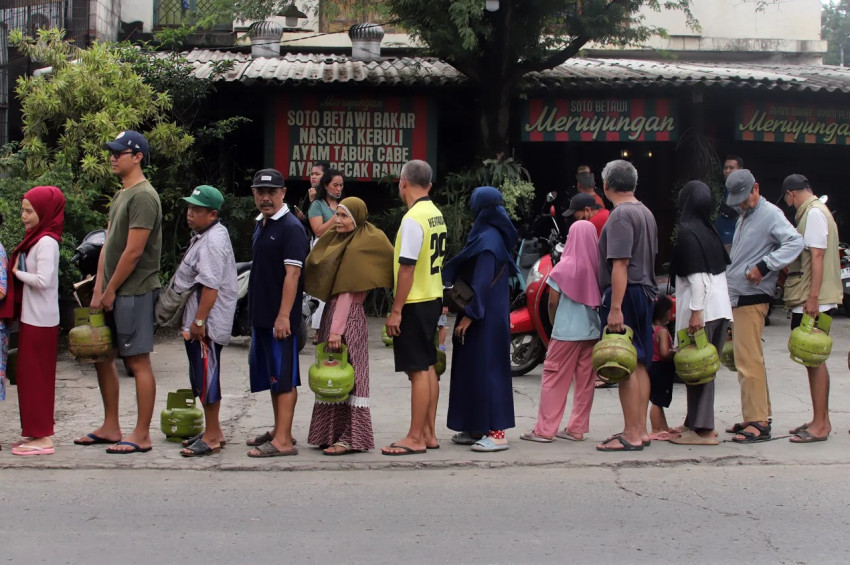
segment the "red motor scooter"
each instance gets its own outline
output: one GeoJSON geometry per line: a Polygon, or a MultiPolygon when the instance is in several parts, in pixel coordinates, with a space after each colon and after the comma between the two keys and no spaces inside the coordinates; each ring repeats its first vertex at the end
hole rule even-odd
{"type": "Polygon", "coordinates": [[[560,229],[556,220],[554,206],[550,206],[550,213],[537,220],[544,220],[544,225],[552,227],[548,237],[537,237],[537,243],[542,252],[540,257],[532,266],[528,273],[525,283],[524,299],[516,302],[510,314],[511,341],[510,356],[512,376],[521,376],[528,373],[544,360],[552,329],[552,322],[549,318],[548,307],[549,287],[546,283],[554,265],[558,262],[563,251],[560,229]]]}

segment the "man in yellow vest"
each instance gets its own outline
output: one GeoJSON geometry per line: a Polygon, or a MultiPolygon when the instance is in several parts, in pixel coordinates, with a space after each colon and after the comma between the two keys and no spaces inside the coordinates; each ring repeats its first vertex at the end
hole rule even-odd
{"type": "Polygon", "coordinates": [[[394,301],[386,326],[388,335],[393,337],[396,372],[406,372],[411,383],[411,421],[409,431],[404,438],[382,449],[383,455],[398,456],[424,453],[439,446],[434,432],[439,388],[439,382],[434,366],[438,360],[434,338],[442,309],[443,286],[441,272],[447,244],[447,231],[442,214],[429,198],[432,175],[431,167],[425,161],[413,160],[402,166],[399,183],[399,195],[409,209],[403,219],[396,238],[394,267],[395,273],[394,301]]]}
{"type": "MultiPolygon", "coordinates": [[[[792,174],[785,178],[782,187],[786,204],[796,209],[795,219],[798,231],[803,237],[804,249],[797,259],[790,264],[783,297],[787,308],[792,312],[791,330],[800,325],[804,313],[814,317],[820,312],[829,312],[836,309],[843,299],[843,290],[841,282],[837,227],[830,211],[814,194],[807,178],[799,174],[792,174]]],[[[831,431],[828,403],[830,381],[827,367],[825,363],[817,367],[807,367],[813,407],[813,420],[790,430],[792,443],[807,443],[827,440],[831,431]]]]}

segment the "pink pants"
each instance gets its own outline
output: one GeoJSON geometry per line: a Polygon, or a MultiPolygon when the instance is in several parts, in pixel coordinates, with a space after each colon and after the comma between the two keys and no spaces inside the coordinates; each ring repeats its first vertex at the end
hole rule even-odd
{"type": "Polygon", "coordinates": [[[573,407],[567,430],[575,434],[583,434],[589,432],[589,419],[594,396],[596,375],[592,367],[592,350],[596,340],[568,342],[552,339],[549,345],[542,376],[538,418],[534,431],[537,435],[551,437],[556,434],[563,417],[571,383],[575,382],[573,397],[573,407]]]}

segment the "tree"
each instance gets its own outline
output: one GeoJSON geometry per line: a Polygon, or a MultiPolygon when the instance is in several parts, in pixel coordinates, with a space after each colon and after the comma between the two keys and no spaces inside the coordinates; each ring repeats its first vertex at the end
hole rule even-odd
{"type": "Polygon", "coordinates": [[[850,12],[850,0],[841,0],[836,3],[824,1],[822,15],[822,39],[828,40],[828,50],[823,59],[824,64],[837,65],[841,64],[841,57],[842,45],[847,51],[846,57],[850,59],[850,12]]]}

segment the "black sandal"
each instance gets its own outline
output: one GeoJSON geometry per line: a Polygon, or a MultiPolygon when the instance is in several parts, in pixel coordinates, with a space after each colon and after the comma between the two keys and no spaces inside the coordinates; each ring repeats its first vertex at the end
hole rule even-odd
{"type": "Polygon", "coordinates": [[[218,453],[221,451],[221,446],[211,447],[201,439],[200,439],[180,451],[180,454],[185,457],[193,457],[206,456],[218,453]]]}
{"type": "Polygon", "coordinates": [[[756,422],[750,422],[748,425],[759,431],[759,435],[755,435],[754,433],[746,431],[743,429],[738,432],[738,435],[744,436],[745,439],[739,439],[733,436],[732,441],[743,444],[771,440],[771,424],[764,426],[756,422]]]}
{"type": "MultiPolygon", "coordinates": [[[[182,446],[187,448],[199,440],[203,438],[205,432],[201,432],[201,433],[191,438],[182,441],[182,446]]],[[[227,442],[226,440],[220,440],[220,447],[223,448],[226,446],[227,442]]]]}

